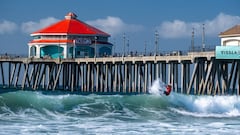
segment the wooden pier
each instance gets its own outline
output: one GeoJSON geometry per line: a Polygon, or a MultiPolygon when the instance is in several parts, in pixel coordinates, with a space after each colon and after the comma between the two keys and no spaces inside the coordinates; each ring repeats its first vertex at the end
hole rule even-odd
{"type": "Polygon", "coordinates": [[[240,60],[223,60],[215,59],[215,54],[213,50],[209,52],[190,52],[185,55],[165,56],[138,56],[116,57],[85,58],[67,59],[16,58],[8,57],[0,57],[0,80],[3,88],[8,88],[40,90],[60,90],[83,93],[98,93],[102,94],[106,93],[117,94],[133,94],[148,93],[149,88],[155,80],[159,78],[162,82],[172,85],[175,92],[186,94],[203,95],[223,95],[228,94],[235,95],[239,95],[240,87],[240,60]]]}

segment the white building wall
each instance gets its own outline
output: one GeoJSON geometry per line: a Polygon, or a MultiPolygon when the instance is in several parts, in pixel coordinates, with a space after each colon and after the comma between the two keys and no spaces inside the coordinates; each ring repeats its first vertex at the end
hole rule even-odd
{"type": "Polygon", "coordinates": [[[31,52],[31,47],[35,46],[36,48],[36,56],[33,58],[40,58],[40,45],[29,45],[28,48],[29,46],[29,50],[28,57],[32,57],[30,56],[31,52]]]}
{"type": "Polygon", "coordinates": [[[63,45],[65,46],[60,46],[64,48],[63,52],[64,52],[63,56],[64,54],[63,58],[67,58],[68,53],[67,55],[68,52],[67,49],[68,51],[68,45],[63,45]]]}
{"type": "Polygon", "coordinates": [[[222,37],[221,40],[221,45],[224,46],[240,46],[240,36],[238,37],[222,37]]]}
{"type": "MultiPolygon", "coordinates": [[[[27,46],[29,47],[29,50],[28,57],[32,57],[30,56],[31,48],[33,46],[37,47],[36,48],[36,56],[33,58],[40,58],[41,51],[40,53],[41,48],[46,46],[50,46],[52,45],[48,45],[44,44],[45,45],[41,44],[36,44],[32,45],[27,46]]],[[[68,54],[68,50],[70,47],[68,49],[68,45],[60,45],[61,48],[62,46],[64,50],[63,51],[63,58],[67,58],[68,54]]]]}
{"type": "Polygon", "coordinates": [[[40,58],[40,45],[36,45],[36,58],[40,58]]]}
{"type": "Polygon", "coordinates": [[[28,55],[29,59],[31,56],[30,55],[31,49],[30,51],[31,47],[29,44],[28,48],[29,47],[28,55]]]}

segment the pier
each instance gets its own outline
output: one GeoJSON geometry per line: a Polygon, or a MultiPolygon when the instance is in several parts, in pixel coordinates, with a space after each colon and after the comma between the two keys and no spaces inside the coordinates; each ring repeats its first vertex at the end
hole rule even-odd
{"type": "Polygon", "coordinates": [[[9,88],[39,90],[59,90],[82,93],[97,93],[102,94],[106,93],[117,94],[137,94],[148,93],[150,87],[154,81],[158,79],[167,84],[171,84],[174,91],[178,93],[200,95],[223,95],[228,94],[235,95],[239,95],[240,85],[240,60],[215,59],[215,51],[207,51],[203,52],[189,52],[183,55],[163,56],[140,56],[101,57],[89,58],[83,58],[63,59],[59,58],[55,59],[43,58],[2,57],[0,59],[0,80],[3,88],[9,88]]]}
{"type": "Polygon", "coordinates": [[[147,55],[145,50],[145,54],[131,53],[126,53],[125,47],[129,45],[124,32],[123,37],[123,50],[121,55],[115,55],[113,49],[114,44],[108,42],[111,35],[77,19],[77,14],[70,12],[65,15],[63,19],[51,25],[36,31],[29,35],[33,38],[28,43],[28,56],[22,57],[13,57],[9,55],[2,55],[0,58],[0,84],[2,88],[11,89],[56,91],[57,90],[71,92],[82,94],[88,93],[107,94],[147,94],[154,81],[158,80],[166,84],[170,84],[174,92],[185,94],[200,95],[239,95],[240,87],[240,31],[240,25],[237,25],[219,34],[221,41],[221,46],[214,46],[214,49],[208,49],[205,44],[205,28],[203,24],[202,44],[199,50],[194,44],[194,29],[192,33],[191,48],[189,52],[183,53],[180,50],[169,53],[163,53],[164,49],[159,50],[158,39],[159,41],[159,33],[155,30],[155,44],[154,53],[147,55]]]}

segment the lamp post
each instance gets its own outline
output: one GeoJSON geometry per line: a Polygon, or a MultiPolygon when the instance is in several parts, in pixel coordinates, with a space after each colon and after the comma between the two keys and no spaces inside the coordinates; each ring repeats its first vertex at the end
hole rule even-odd
{"type": "Polygon", "coordinates": [[[74,58],[76,58],[76,39],[74,39],[73,41],[74,45],[73,43],[74,47],[73,46],[74,50],[73,48],[74,58]]]}
{"type": "Polygon", "coordinates": [[[194,28],[192,28],[192,34],[191,45],[191,49],[193,53],[194,51],[194,28]]]}
{"type": "Polygon", "coordinates": [[[94,52],[94,56],[96,59],[96,46],[97,36],[94,37],[95,43],[94,52]]]}
{"type": "Polygon", "coordinates": [[[146,49],[147,43],[146,40],[144,45],[145,49],[144,47],[145,54],[143,55],[146,55],[146,49]]]}
{"type": "Polygon", "coordinates": [[[203,28],[202,35],[202,51],[205,51],[205,26],[204,25],[206,24],[202,24],[203,28]]]}
{"type": "Polygon", "coordinates": [[[155,55],[159,54],[158,53],[159,48],[158,47],[159,34],[157,30],[155,32],[155,55]]]}
{"type": "Polygon", "coordinates": [[[129,38],[127,41],[128,53],[129,56],[129,38]]]}
{"type": "Polygon", "coordinates": [[[123,37],[123,46],[124,44],[123,56],[125,56],[125,44],[126,36],[124,32],[123,37]]]}
{"type": "Polygon", "coordinates": [[[115,54],[116,44],[116,39],[114,37],[113,49],[113,56],[115,54]]]}
{"type": "Polygon", "coordinates": [[[58,39],[58,57],[60,60],[60,36],[58,39]]]}

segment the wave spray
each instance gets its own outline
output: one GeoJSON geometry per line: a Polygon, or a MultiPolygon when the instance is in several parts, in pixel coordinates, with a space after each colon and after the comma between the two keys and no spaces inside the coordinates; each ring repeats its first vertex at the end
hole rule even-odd
{"type": "Polygon", "coordinates": [[[166,88],[166,84],[163,82],[158,78],[158,79],[154,81],[152,85],[149,89],[149,93],[155,95],[162,95],[166,88]]]}

